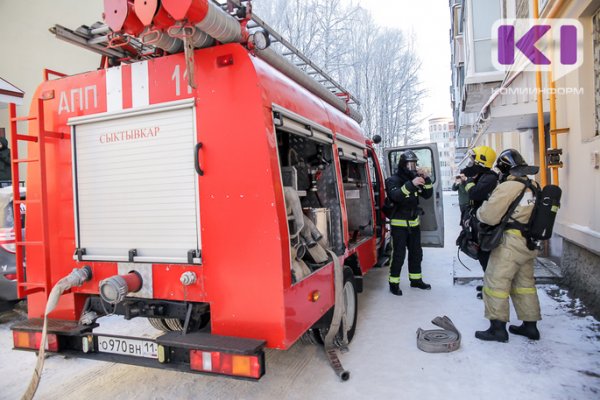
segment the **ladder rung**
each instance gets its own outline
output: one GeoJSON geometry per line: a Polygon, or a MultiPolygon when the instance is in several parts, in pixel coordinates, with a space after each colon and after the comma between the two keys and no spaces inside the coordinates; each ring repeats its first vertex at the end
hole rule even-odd
{"type": "Polygon", "coordinates": [[[23,200],[15,200],[14,203],[17,204],[37,204],[41,203],[41,201],[36,199],[37,200],[30,199],[27,199],[23,200]]]}
{"type": "Polygon", "coordinates": [[[10,118],[10,121],[13,122],[28,121],[35,120],[38,118],[34,116],[35,117],[26,116],[28,117],[16,117],[10,118]]]}
{"type": "Polygon", "coordinates": [[[21,282],[17,284],[22,287],[36,288],[40,288],[44,289],[45,288],[45,284],[36,282],[21,282]]]}
{"type": "Polygon", "coordinates": [[[45,135],[50,137],[57,138],[61,139],[70,137],[71,136],[67,133],[57,132],[49,131],[45,131],[45,135]]]}
{"type": "Polygon", "coordinates": [[[31,141],[36,142],[38,141],[38,137],[29,135],[17,134],[16,136],[17,140],[31,141]]]}
{"type": "Polygon", "coordinates": [[[27,158],[23,159],[15,159],[11,161],[14,163],[20,163],[33,162],[37,162],[40,160],[38,159],[32,159],[27,158]]]}
{"type": "Polygon", "coordinates": [[[32,245],[43,245],[43,242],[41,241],[24,241],[20,242],[15,242],[15,245],[21,246],[32,245]]]}
{"type": "Polygon", "coordinates": [[[28,289],[24,290],[23,294],[24,296],[28,296],[28,295],[40,292],[44,292],[45,290],[45,288],[43,287],[35,287],[37,288],[28,289]]]}

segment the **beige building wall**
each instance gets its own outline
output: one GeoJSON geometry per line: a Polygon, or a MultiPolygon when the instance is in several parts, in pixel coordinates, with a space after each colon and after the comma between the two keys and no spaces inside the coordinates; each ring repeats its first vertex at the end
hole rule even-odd
{"type": "MultiPolygon", "coordinates": [[[[76,1],[72,0],[1,0],[0,5],[0,76],[25,92],[23,105],[17,108],[19,116],[27,115],[34,92],[43,79],[42,70],[46,68],[71,75],[95,69],[100,66],[100,56],[89,51],[57,39],[47,30],[57,23],[73,30],[81,25],[90,25],[97,21],[102,21],[103,1],[97,0],[76,1]]],[[[0,108],[0,127],[6,128],[7,136],[9,135],[8,108],[0,108]]],[[[21,123],[19,127],[21,133],[27,133],[27,126],[21,123]]]]}
{"type": "Polygon", "coordinates": [[[580,68],[556,82],[556,88],[582,88],[584,93],[578,94],[557,96],[557,128],[569,128],[569,133],[560,135],[558,139],[558,147],[563,149],[564,168],[559,170],[560,185],[563,190],[562,205],[557,221],[556,232],[570,241],[600,255],[600,169],[596,168],[595,155],[600,153],[600,136],[596,135],[594,63],[592,32],[592,15],[600,9],[600,2],[596,1],[571,2],[562,16],[566,18],[578,18],[584,27],[584,63],[580,68]]]}

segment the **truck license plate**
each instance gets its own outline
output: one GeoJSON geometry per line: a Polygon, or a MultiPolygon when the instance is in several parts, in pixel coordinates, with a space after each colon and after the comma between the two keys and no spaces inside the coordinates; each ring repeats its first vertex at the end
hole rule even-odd
{"type": "Polygon", "coordinates": [[[141,357],[156,359],[158,347],[156,343],[152,341],[134,339],[117,337],[97,336],[98,344],[98,351],[108,353],[141,357]]]}

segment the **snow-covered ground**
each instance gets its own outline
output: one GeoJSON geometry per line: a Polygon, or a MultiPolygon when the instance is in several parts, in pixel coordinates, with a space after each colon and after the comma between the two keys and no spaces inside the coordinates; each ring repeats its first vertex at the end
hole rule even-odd
{"type": "MultiPolygon", "coordinates": [[[[342,383],[330,368],[321,348],[299,343],[286,352],[267,350],[267,373],[258,383],[238,380],[54,356],[47,359],[43,376],[37,395],[38,399],[188,399],[197,398],[220,399],[440,399],[499,399],[506,400],[529,399],[600,399],[600,323],[586,314],[581,304],[554,285],[539,286],[543,318],[539,325],[542,337],[538,343],[512,334],[508,343],[487,343],[474,339],[474,330],[487,328],[488,322],[483,317],[483,303],[475,298],[474,285],[453,285],[456,250],[453,244],[457,233],[458,209],[455,196],[447,192],[445,196],[446,230],[446,249],[425,249],[423,269],[425,280],[433,285],[431,292],[408,288],[407,270],[403,271],[401,287],[405,294],[399,298],[388,293],[387,269],[374,269],[365,279],[365,292],[359,295],[359,326],[349,352],[341,355],[342,364],[351,372],[350,380],[342,383]],[[430,322],[435,316],[449,315],[463,336],[460,350],[451,353],[431,354],[417,350],[416,329],[436,329],[430,322]]],[[[18,399],[28,384],[35,362],[35,354],[11,350],[12,337],[8,326],[18,318],[15,314],[5,314],[0,320],[0,399],[18,399]]],[[[104,330],[116,331],[133,329],[117,317],[111,317],[103,324],[104,330]]],[[[135,325],[147,334],[155,332],[142,320],[135,325]]]]}

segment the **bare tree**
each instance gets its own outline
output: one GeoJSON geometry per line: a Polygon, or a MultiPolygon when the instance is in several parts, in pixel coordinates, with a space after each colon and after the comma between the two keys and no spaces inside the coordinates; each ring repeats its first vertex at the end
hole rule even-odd
{"type": "Polygon", "coordinates": [[[412,37],[397,29],[382,29],[375,24],[369,12],[350,0],[262,0],[254,3],[255,11],[313,61],[323,68],[362,101],[360,109],[364,117],[363,128],[368,136],[381,135],[384,147],[404,145],[415,142],[422,123],[420,117],[421,103],[425,94],[417,78],[420,64],[412,45],[412,37]]]}

